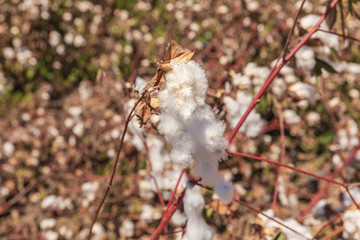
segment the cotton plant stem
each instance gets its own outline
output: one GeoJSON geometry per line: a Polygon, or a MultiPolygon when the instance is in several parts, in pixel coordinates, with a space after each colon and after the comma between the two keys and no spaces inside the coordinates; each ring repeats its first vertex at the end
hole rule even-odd
{"type": "Polygon", "coordinates": [[[236,152],[233,152],[228,150],[227,152],[230,154],[238,156],[240,156],[257,160],[266,162],[286,168],[314,177],[328,182],[328,183],[332,183],[343,187],[346,188],[347,186],[347,184],[345,183],[341,183],[336,181],[331,178],[322,177],[312,173],[290,166],[277,162],[266,159],[263,158],[250,155],[236,152]]]}
{"type": "Polygon", "coordinates": [[[330,226],[331,223],[338,219],[342,216],[342,214],[338,214],[336,215],[329,220],[317,231],[313,237],[313,240],[315,240],[320,233],[326,228],[329,226],[330,226]]]}
{"type": "Polygon", "coordinates": [[[321,24],[329,13],[335,6],[337,4],[338,0],[333,0],[325,13],[321,16],[319,20],[316,24],[303,38],[300,43],[295,46],[283,59],[283,60],[274,70],[268,77],[264,84],[259,91],[244,114],[241,118],[236,126],[231,133],[228,138],[229,143],[233,140],[240,128],[243,124],[252,110],[255,106],[257,102],[264,93],[271,83],[275,78],[286,63],[293,58],[296,53],[311,37],[319,28],[321,24]]]}
{"type": "Polygon", "coordinates": [[[336,229],[326,236],[320,239],[320,240],[324,240],[335,239],[332,237],[334,237],[338,235],[343,232],[345,228],[343,226],[341,227],[340,227],[336,229]]]}
{"type": "Polygon", "coordinates": [[[179,177],[174,190],[173,191],[169,201],[166,209],[164,215],[166,214],[173,201],[175,196],[180,182],[183,175],[185,171],[185,169],[182,169],[182,170],[179,177]]]}
{"type": "Polygon", "coordinates": [[[144,92],[134,105],[127,117],[123,132],[118,149],[116,159],[112,169],[111,177],[102,199],[97,209],[94,217],[89,230],[88,239],[89,240],[91,239],[92,230],[95,223],[102,207],[109,192],[112,186],[117,166],[120,160],[120,154],[123,144],[126,132],[129,124],[132,118],[132,115],[135,109],[142,99],[145,96],[146,92],[144,92]]]}
{"type": "Polygon", "coordinates": [[[174,204],[170,206],[166,212],[165,212],[159,225],[155,231],[151,238],[151,240],[153,240],[157,239],[163,230],[167,223],[171,218],[174,213],[177,209],[178,205],[182,202],[183,198],[184,198],[186,189],[184,189],[179,197],[174,204]]]}

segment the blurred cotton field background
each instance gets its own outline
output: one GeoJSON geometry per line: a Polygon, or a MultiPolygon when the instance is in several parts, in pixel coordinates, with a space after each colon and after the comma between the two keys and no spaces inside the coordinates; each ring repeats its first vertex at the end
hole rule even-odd
{"type": "MultiPolygon", "coordinates": [[[[194,59],[205,71],[209,86],[205,102],[210,105],[215,117],[226,124],[224,137],[228,137],[265,81],[282,52],[302,1],[223,1],[219,0],[153,1],[119,1],[0,0],[0,239],[86,239],[94,212],[108,183],[110,170],[114,162],[127,115],[137,98],[137,94],[154,75],[156,70],[155,61],[162,56],[169,41],[174,40],[184,48],[195,51],[194,59]]],[[[353,153],[359,145],[360,99],[360,54],[359,41],[347,39],[319,30],[283,69],[253,110],[227,149],[276,161],[281,157],[281,117],[284,121],[285,147],[284,163],[320,176],[329,176],[343,165],[352,153],[356,156],[334,179],[340,182],[353,183],[360,182],[360,153],[353,153]]],[[[231,182],[236,192],[234,196],[301,233],[300,237],[277,223],[233,202],[226,212],[211,190],[193,188],[194,196],[203,196],[194,212],[205,219],[201,226],[217,239],[273,239],[311,239],[332,217],[337,216],[317,237],[331,236],[335,239],[360,239],[360,215],[344,188],[283,168],[278,181],[278,201],[275,212],[271,209],[278,168],[268,163],[229,155],[228,159],[219,163],[220,172],[226,182],[231,182]],[[326,189],[320,199],[315,199],[322,187],[326,189]]],[[[171,162],[170,145],[158,131],[159,117],[154,114],[144,128],[140,128],[135,118],[131,121],[113,186],[93,231],[93,239],[149,239],[159,224],[167,203],[180,175],[181,168],[171,162]]],[[[329,17],[319,28],[360,39],[359,12],[355,1],[353,10],[343,1],[343,9],[336,7],[337,15],[329,17]]],[[[289,46],[294,47],[326,10],[329,1],[306,1],[289,46]]],[[[188,218],[181,204],[168,224],[168,239],[180,239],[186,228],[188,218]]],[[[360,202],[360,188],[352,185],[350,190],[357,202],[360,202]]],[[[185,175],[180,182],[179,191],[186,187],[185,175]]],[[[190,198],[185,198],[183,202],[195,202],[190,198]]]]}

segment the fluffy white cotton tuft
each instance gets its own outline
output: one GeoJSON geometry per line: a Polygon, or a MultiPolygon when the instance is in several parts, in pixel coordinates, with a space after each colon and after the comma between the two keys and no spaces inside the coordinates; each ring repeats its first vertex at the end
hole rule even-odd
{"type": "MultiPolygon", "coordinates": [[[[165,87],[159,92],[158,97],[162,112],[158,128],[160,133],[164,134],[166,140],[170,143],[172,148],[170,155],[171,160],[183,168],[194,166],[194,175],[202,178],[203,183],[214,187],[216,194],[218,189],[224,192],[224,187],[219,187],[218,184],[224,184],[224,179],[218,172],[218,160],[226,158],[225,150],[228,144],[227,140],[222,136],[225,129],[225,124],[215,118],[214,114],[210,107],[205,103],[206,93],[208,85],[204,70],[195,61],[189,61],[188,63],[171,61],[172,70],[165,75],[165,87]]],[[[232,199],[232,193],[225,192],[218,195],[225,197],[224,201],[229,203],[229,198],[232,199]]]]}
{"type": "Polygon", "coordinates": [[[305,72],[309,72],[314,68],[316,63],[315,58],[315,54],[314,50],[310,47],[306,46],[302,46],[297,52],[295,55],[296,65],[299,68],[303,71],[305,72]]]}
{"type": "Polygon", "coordinates": [[[185,195],[183,202],[184,202],[184,210],[188,220],[186,227],[186,232],[183,239],[186,240],[210,240],[214,238],[214,231],[206,223],[202,216],[202,209],[204,208],[205,202],[203,197],[200,192],[200,186],[194,186],[193,188],[187,187],[185,195]]]}
{"type": "Polygon", "coordinates": [[[360,239],[360,210],[356,209],[358,210],[352,211],[350,210],[346,211],[344,215],[343,214],[344,230],[342,235],[344,239],[360,239]]]}
{"type": "MultiPolygon", "coordinates": [[[[229,120],[231,127],[235,127],[242,116],[246,111],[252,100],[252,94],[247,90],[239,90],[237,93],[236,100],[228,96],[224,97],[224,102],[226,106],[227,110],[227,119],[229,120]]],[[[247,137],[255,137],[259,135],[265,123],[261,118],[260,114],[253,110],[252,110],[249,115],[240,129],[240,133],[241,132],[245,133],[247,137]]]]}

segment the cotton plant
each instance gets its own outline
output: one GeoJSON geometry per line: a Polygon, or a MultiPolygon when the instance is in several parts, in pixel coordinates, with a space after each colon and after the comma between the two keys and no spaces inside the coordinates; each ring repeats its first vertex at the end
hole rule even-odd
{"type": "Polygon", "coordinates": [[[203,184],[214,187],[214,191],[224,203],[228,203],[232,201],[233,193],[233,188],[232,184],[225,181],[223,176],[218,171],[218,162],[222,159],[226,159],[226,154],[225,150],[228,146],[228,142],[223,136],[226,124],[216,119],[214,114],[210,107],[205,102],[208,85],[205,71],[201,68],[199,64],[191,60],[187,62],[174,60],[170,62],[172,70],[166,73],[164,87],[159,91],[158,96],[161,111],[160,120],[158,128],[160,133],[164,135],[166,140],[170,143],[172,148],[170,154],[171,160],[182,168],[193,168],[193,174],[197,177],[201,177],[203,184]]]}

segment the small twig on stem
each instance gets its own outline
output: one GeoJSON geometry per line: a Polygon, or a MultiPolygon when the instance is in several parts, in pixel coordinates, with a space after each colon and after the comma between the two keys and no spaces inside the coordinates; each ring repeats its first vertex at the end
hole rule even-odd
{"type": "Polygon", "coordinates": [[[92,230],[95,223],[102,207],[109,192],[112,186],[117,166],[119,162],[120,157],[120,153],[122,148],[126,132],[127,132],[128,125],[130,122],[133,116],[132,114],[137,106],[146,94],[148,92],[146,91],[145,90],[136,102],[128,115],[127,119],[126,120],[123,132],[118,149],[116,159],[112,169],[112,174],[105,192],[101,201],[97,209],[89,230],[88,240],[92,239],[91,238],[92,230]]]}
{"type": "Polygon", "coordinates": [[[227,150],[227,153],[235,155],[253,159],[266,162],[286,168],[302,173],[319,179],[326,181],[329,183],[332,183],[343,187],[346,188],[347,184],[338,182],[334,180],[331,178],[322,177],[317,175],[310,172],[305,171],[291,166],[285,165],[281,163],[273,161],[259,157],[254,156],[246,154],[235,152],[234,152],[227,150]]]}
{"type": "Polygon", "coordinates": [[[318,31],[321,31],[327,33],[336,35],[342,37],[346,39],[352,40],[360,43],[360,40],[356,38],[350,36],[344,35],[346,34],[341,34],[331,31],[322,29],[318,29],[318,31]]]}
{"type": "Polygon", "coordinates": [[[303,238],[311,240],[305,236],[297,231],[293,229],[292,229],[279,221],[274,218],[269,216],[270,215],[265,214],[261,211],[253,207],[242,201],[237,199],[233,199],[234,201],[239,203],[249,209],[259,214],[264,216],[269,219],[277,223],[283,227],[299,235],[300,236],[305,237],[303,238]]]}
{"type": "Polygon", "coordinates": [[[298,11],[297,10],[297,14],[294,20],[294,22],[291,29],[290,33],[288,35],[284,50],[283,55],[283,61],[285,61],[285,58],[286,54],[288,51],[289,46],[291,38],[294,32],[297,21],[301,12],[306,1],[307,0],[303,0],[298,11]]]}
{"type": "Polygon", "coordinates": [[[319,234],[333,222],[338,219],[338,218],[342,216],[342,214],[338,214],[336,215],[329,220],[317,231],[313,237],[313,240],[315,240],[319,234]]]}

